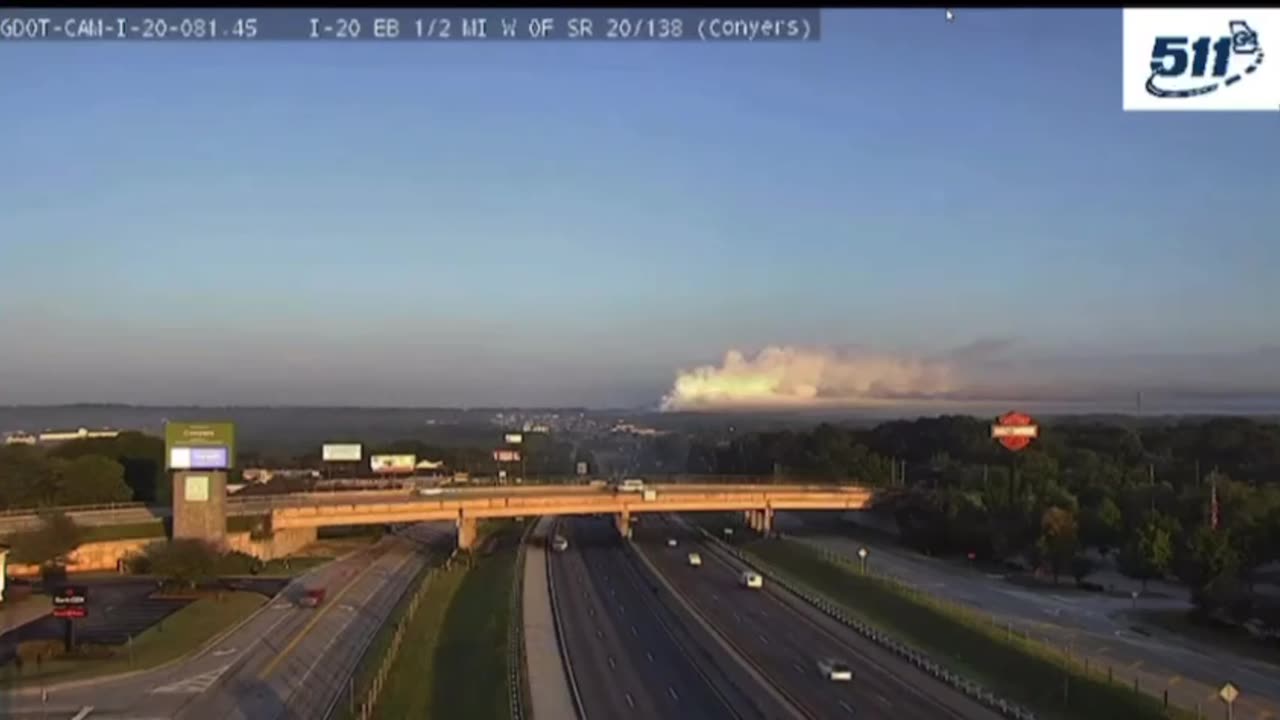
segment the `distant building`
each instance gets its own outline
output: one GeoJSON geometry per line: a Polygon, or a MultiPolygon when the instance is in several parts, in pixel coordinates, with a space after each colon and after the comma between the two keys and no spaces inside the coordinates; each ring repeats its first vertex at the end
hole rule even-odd
{"type": "Polygon", "coordinates": [[[73,440],[83,439],[114,438],[120,435],[120,430],[107,429],[93,430],[82,427],[76,430],[66,431],[48,430],[37,435],[21,432],[10,434],[5,439],[5,445],[24,444],[28,445],[43,444],[56,444],[73,440]]]}

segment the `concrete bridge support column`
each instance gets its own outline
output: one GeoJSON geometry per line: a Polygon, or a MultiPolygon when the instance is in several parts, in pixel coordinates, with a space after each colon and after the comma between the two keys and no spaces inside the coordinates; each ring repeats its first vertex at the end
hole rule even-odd
{"type": "Polygon", "coordinates": [[[476,539],[476,519],[463,516],[460,516],[456,522],[457,526],[457,546],[459,550],[470,550],[474,544],[476,539]]]}
{"type": "Polygon", "coordinates": [[[620,536],[625,539],[629,539],[632,537],[631,518],[630,513],[625,511],[615,516],[615,521],[616,527],[620,536]]]}
{"type": "Polygon", "coordinates": [[[772,534],[773,518],[773,511],[770,507],[757,512],[758,522],[758,531],[763,535],[767,537],[772,534]]]}

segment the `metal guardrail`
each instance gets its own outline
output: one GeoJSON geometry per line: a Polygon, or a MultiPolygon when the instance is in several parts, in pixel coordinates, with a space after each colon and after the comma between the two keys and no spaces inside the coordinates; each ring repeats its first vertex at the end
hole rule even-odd
{"type": "Polygon", "coordinates": [[[521,537],[516,559],[509,606],[508,635],[508,688],[511,716],[512,720],[532,720],[533,716],[526,669],[523,624],[523,582],[526,548],[537,522],[529,522],[521,537]]]}
{"type": "Polygon", "coordinates": [[[780,586],[821,611],[932,676],[1011,720],[1036,720],[1037,716],[1029,710],[996,695],[979,684],[947,669],[930,659],[928,655],[900,642],[874,627],[848,615],[841,607],[820,594],[789,579],[785,575],[754,557],[750,557],[722,540],[699,525],[697,530],[716,547],[754,568],[780,586]]]}
{"type": "Polygon", "coordinates": [[[61,506],[41,506],[0,510],[0,518],[11,517],[33,516],[45,513],[68,513],[139,509],[145,509],[152,507],[142,502],[126,502],[122,503],[110,503],[61,506]]]}

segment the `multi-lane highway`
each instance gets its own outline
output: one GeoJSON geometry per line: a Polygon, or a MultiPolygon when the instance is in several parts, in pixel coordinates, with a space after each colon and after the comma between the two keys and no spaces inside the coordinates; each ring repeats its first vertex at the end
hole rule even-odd
{"type": "Polygon", "coordinates": [[[729,658],[720,654],[714,640],[690,618],[663,602],[659,586],[638,567],[621,543],[610,521],[598,518],[563,519],[557,530],[569,540],[569,549],[551,555],[550,576],[557,614],[573,679],[586,719],[693,717],[701,719],[780,718],[792,717],[729,658]]]}
{"type": "Polygon", "coordinates": [[[45,702],[39,689],[10,692],[0,702],[2,717],[88,718],[94,720],[224,719],[323,718],[336,703],[347,700],[348,680],[369,638],[384,621],[403,590],[433,552],[440,552],[452,536],[449,524],[412,527],[400,536],[387,537],[372,547],[315,570],[290,584],[283,594],[215,644],[174,665],[119,678],[51,689],[45,702]],[[329,596],[319,609],[299,607],[296,600],[307,587],[324,586],[329,596]]]}
{"type": "Polygon", "coordinates": [[[635,531],[635,541],[681,595],[689,601],[809,717],[815,719],[866,717],[900,720],[981,719],[998,717],[993,713],[877,647],[795,597],[767,582],[763,590],[748,590],[739,583],[742,564],[706,543],[690,527],[667,518],[653,518],[635,531]],[[823,659],[835,659],[852,667],[856,678],[850,683],[832,682],[821,674],[817,664],[823,659]],[[702,567],[690,567],[686,555],[695,549],[703,558],[702,567]],[[676,548],[666,546],[669,538],[677,539],[676,548]]]}

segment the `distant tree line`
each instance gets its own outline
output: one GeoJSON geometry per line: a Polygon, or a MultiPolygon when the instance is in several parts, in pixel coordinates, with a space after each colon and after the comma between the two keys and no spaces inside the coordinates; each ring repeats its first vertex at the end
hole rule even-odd
{"type": "Polygon", "coordinates": [[[21,444],[0,446],[0,509],[9,509],[135,501],[154,503],[169,502],[170,488],[164,477],[164,445],[161,439],[134,432],[125,432],[116,437],[77,439],[46,448],[21,444]]]}
{"type": "Polygon", "coordinates": [[[990,438],[990,422],[970,417],[946,416],[854,429],[825,424],[806,432],[766,432],[713,441],[660,438],[654,453],[674,465],[683,451],[686,471],[696,473],[772,475],[896,487],[886,501],[908,543],[930,553],[964,553],[987,559],[1024,558],[1055,577],[1071,575],[1082,581],[1095,568],[1088,549],[1114,555],[1119,571],[1141,581],[1176,576],[1188,585],[1200,613],[1245,618],[1255,611],[1258,598],[1251,592],[1259,567],[1280,560],[1280,425],[1232,418],[1141,424],[1094,421],[1065,421],[1041,427],[1040,438],[1022,453],[1009,453],[990,438]],[[1212,518],[1212,497],[1217,497],[1216,527],[1212,518]]]}

